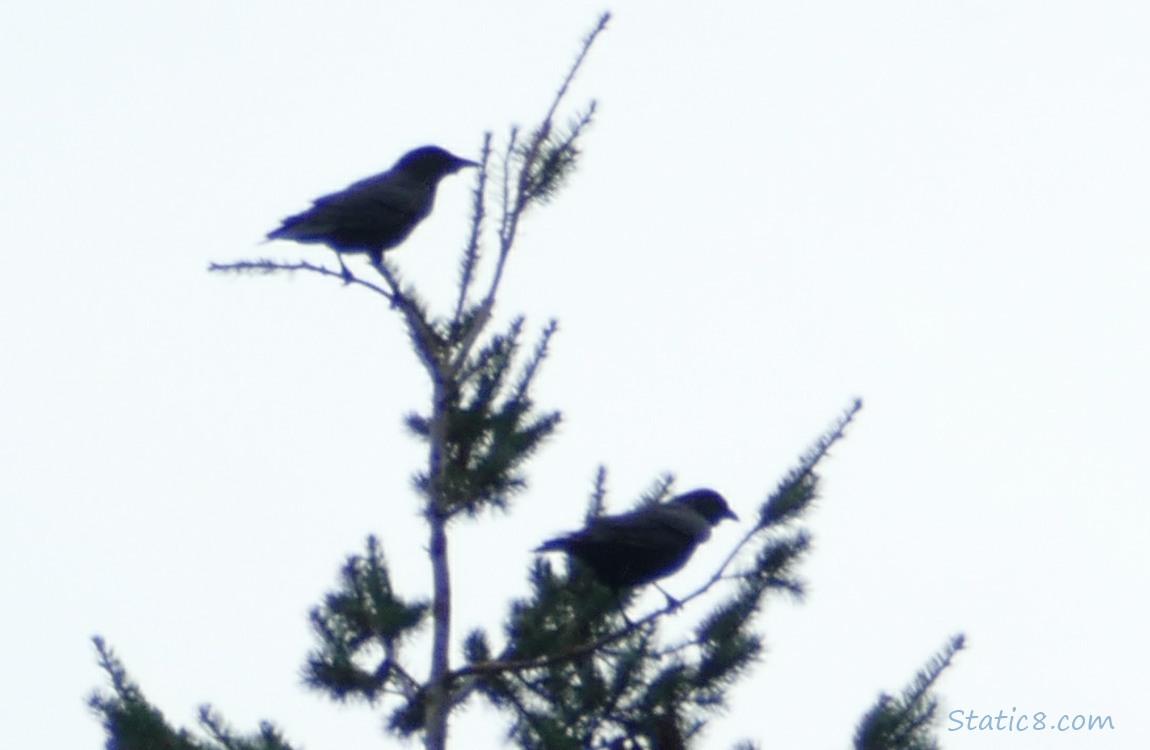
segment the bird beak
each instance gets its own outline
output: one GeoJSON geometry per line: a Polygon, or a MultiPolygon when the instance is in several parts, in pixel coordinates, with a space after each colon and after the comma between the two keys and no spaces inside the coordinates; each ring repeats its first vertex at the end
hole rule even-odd
{"type": "Polygon", "coordinates": [[[480,166],[478,162],[460,158],[456,157],[455,170],[457,171],[464,168],[471,167],[478,167],[480,166]]]}
{"type": "Polygon", "coordinates": [[[739,519],[735,513],[728,508],[724,516],[733,520],[737,522],[739,519]]]}

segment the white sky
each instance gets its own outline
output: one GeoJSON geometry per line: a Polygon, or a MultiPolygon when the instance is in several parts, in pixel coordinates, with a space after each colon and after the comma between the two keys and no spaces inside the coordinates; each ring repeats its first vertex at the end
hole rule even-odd
{"type": "MultiPolygon", "coordinates": [[[[630,2],[618,9],[573,92],[573,105],[596,96],[602,107],[581,168],[557,203],[529,217],[497,311],[562,324],[538,391],[540,406],[563,409],[567,421],[534,463],[514,513],[456,529],[457,634],[479,625],[497,631],[509,597],[524,594],[531,548],[547,534],[578,526],[596,465],[610,467],[613,507],[623,509],[663,470],[678,473],[681,487],[715,486],[747,519],[799,453],[858,394],[867,406],[826,464],[806,604],[773,601],[762,621],[770,651],[703,743],[719,749],[748,736],[771,748],[842,748],[880,690],[897,690],[956,631],[970,642],[942,683],[943,711],[1113,715],[1118,731],[1099,734],[941,732],[945,748],[1145,748],[1149,510],[1143,470],[1150,405],[1150,235],[1145,217],[1150,175],[1149,13],[1141,3],[990,2],[760,3],[705,9],[696,3],[630,2]]],[[[369,531],[380,534],[403,591],[426,591],[424,538],[408,483],[423,451],[402,433],[401,415],[423,407],[426,389],[397,318],[374,296],[313,277],[233,278],[206,274],[207,263],[263,256],[331,261],[323,249],[257,243],[280,219],[427,142],[474,156],[484,132],[536,121],[602,5],[483,2],[470,7],[359,2],[55,2],[8,4],[0,21],[0,218],[7,240],[0,262],[0,594],[6,678],[0,682],[0,722],[6,747],[99,748],[103,734],[82,701],[102,681],[87,637],[103,633],[172,722],[189,725],[205,700],[245,732],[267,717],[307,749],[390,746],[371,710],[338,707],[298,686],[298,671],[311,640],[304,617],[369,531]]],[[[445,181],[435,213],[393,257],[411,280],[444,299],[466,231],[469,175],[445,181]]],[[[483,708],[454,725],[468,747],[497,747],[504,724],[483,708]]],[[[684,591],[739,532],[729,524],[669,588],[684,591]]]]}

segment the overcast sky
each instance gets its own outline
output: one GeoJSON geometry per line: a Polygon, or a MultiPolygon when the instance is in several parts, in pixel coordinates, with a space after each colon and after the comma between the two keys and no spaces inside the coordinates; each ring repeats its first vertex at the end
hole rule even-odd
{"type": "MultiPolygon", "coordinates": [[[[556,316],[562,326],[536,391],[541,408],[561,408],[566,422],[529,468],[531,485],[509,514],[454,528],[457,635],[479,625],[497,631],[509,597],[524,595],[531,548],[547,535],[579,525],[597,465],[609,466],[612,508],[624,509],[665,470],[678,474],[680,487],[714,486],[748,519],[797,456],[858,395],[866,406],[826,463],[803,604],[773,599],[760,621],[769,650],[701,744],[721,749],[746,736],[769,748],[843,748],[878,692],[899,690],[954,632],[970,643],[940,684],[943,711],[1112,715],[1116,731],[1086,734],[941,732],[945,748],[1144,748],[1150,515],[1144,478],[1150,405],[1150,230],[1145,216],[1150,189],[1150,14],[1141,3],[992,2],[744,3],[738,8],[636,0],[618,8],[572,93],[571,106],[600,102],[581,168],[555,203],[528,216],[496,313],[526,315],[534,331],[556,316]]],[[[0,257],[0,632],[5,649],[0,724],[7,747],[98,748],[104,740],[83,699],[104,681],[87,638],[102,633],[171,722],[189,726],[205,700],[245,732],[267,717],[308,750],[393,746],[370,709],[337,706],[299,687],[299,668],[312,641],[304,618],[369,532],[380,535],[403,593],[426,593],[429,575],[410,477],[424,457],[400,423],[428,392],[399,320],[376,296],[317,277],[236,278],[207,274],[207,263],[265,256],[332,262],[323,248],[257,243],[279,220],[427,142],[475,157],[484,133],[536,122],[603,5],[517,1],[405,6],[381,2],[41,2],[5,5],[0,24],[0,213],[7,245],[0,257]]],[[[435,214],[390,258],[431,297],[447,301],[467,226],[470,173],[443,182],[435,214]]],[[[483,708],[452,725],[467,747],[497,747],[506,724],[483,708]]],[[[741,532],[728,524],[668,587],[686,592],[741,532]]]]}

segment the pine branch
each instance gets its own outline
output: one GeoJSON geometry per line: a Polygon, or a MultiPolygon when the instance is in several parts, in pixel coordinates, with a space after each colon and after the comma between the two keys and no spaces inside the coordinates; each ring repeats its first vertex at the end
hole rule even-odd
{"type": "Polygon", "coordinates": [[[186,729],[176,729],[167,722],[160,711],[149,703],[138,686],[129,678],[123,665],[101,637],[97,636],[92,639],[97,651],[99,664],[108,676],[112,687],[112,694],[96,692],[89,699],[89,705],[101,718],[109,738],[107,746],[110,750],[293,750],[271,722],[262,721],[258,731],[247,737],[238,736],[226,728],[222,719],[207,706],[200,708],[200,723],[207,730],[210,739],[206,741],[195,737],[186,729]]]}
{"type": "MultiPolygon", "coordinates": [[[[594,42],[606,28],[611,14],[603,13],[596,25],[584,39],[581,47],[563,82],[557,91],[543,119],[526,144],[520,147],[517,129],[513,129],[503,159],[502,203],[505,217],[500,226],[500,251],[488,299],[492,298],[499,285],[507,257],[516,237],[521,217],[532,200],[547,194],[546,190],[533,189],[532,177],[540,164],[548,161],[540,158],[544,148],[552,134],[554,118],[568,92],[570,85],[582,66],[594,42]],[[520,165],[513,200],[509,183],[512,166],[516,162],[520,165]]],[[[553,178],[559,178],[574,166],[574,141],[591,121],[594,111],[593,101],[588,111],[568,134],[556,140],[551,149],[553,153],[570,153],[572,158],[565,160],[563,169],[552,174],[553,178]]]]}
{"type": "MultiPolygon", "coordinates": [[[[538,561],[532,575],[533,600],[514,604],[507,628],[508,645],[500,658],[492,659],[483,633],[473,634],[467,654],[469,665],[453,671],[454,689],[461,696],[477,690],[498,705],[522,707],[515,735],[525,748],[578,747],[616,747],[622,741],[648,743],[676,736],[686,742],[704,727],[703,715],[722,707],[728,687],[749,669],[762,651],[761,637],[751,629],[765,595],[772,591],[802,594],[793,570],[811,545],[805,530],[785,528],[809,508],[817,490],[816,466],[843,434],[860,405],[857,401],[815,442],[764,503],[762,508],[784,508],[786,512],[760,512],[760,518],[741,538],[707,580],[678,602],[671,601],[634,622],[623,611],[635,590],[624,591],[616,598],[575,560],[564,579],[552,575],[549,563],[538,561]],[[729,595],[697,624],[690,637],[671,647],[659,648],[655,642],[658,624],[666,617],[679,614],[695,599],[714,595],[722,581],[735,584],[729,595]],[[735,560],[752,547],[756,553],[751,563],[731,573],[735,560]]],[[[602,513],[606,476],[600,468],[587,522],[602,513]]],[[[645,493],[641,503],[657,502],[669,492],[672,478],[664,476],[645,493]]]]}
{"type": "Polygon", "coordinates": [[[930,692],[940,676],[952,663],[954,657],[965,645],[964,636],[960,634],[953,637],[940,653],[933,656],[924,668],[917,673],[911,685],[905,689],[898,699],[884,693],[860,722],[854,737],[854,750],[938,750],[938,741],[929,731],[937,710],[937,700],[930,692]]]}
{"type": "Polygon", "coordinates": [[[326,277],[338,279],[346,285],[357,285],[368,289],[392,301],[392,293],[375,284],[357,277],[304,261],[289,263],[265,259],[258,259],[224,263],[211,263],[208,268],[209,272],[264,275],[282,272],[292,273],[301,271],[315,273],[326,277]]]}
{"type": "Polygon", "coordinates": [[[488,132],[484,136],[479,163],[479,175],[473,193],[471,231],[460,264],[460,275],[458,283],[458,295],[452,320],[454,324],[460,324],[474,278],[475,272],[482,255],[481,241],[486,217],[486,194],[488,179],[488,169],[491,153],[492,134],[488,132]]]}

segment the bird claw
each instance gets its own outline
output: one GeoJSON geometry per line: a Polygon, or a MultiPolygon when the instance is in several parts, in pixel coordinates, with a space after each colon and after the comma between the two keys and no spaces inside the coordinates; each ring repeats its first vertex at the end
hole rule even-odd
{"type": "Polygon", "coordinates": [[[337,251],[336,256],[340,266],[340,273],[346,286],[356,280],[353,274],[343,261],[341,257],[337,251]]]}
{"type": "Polygon", "coordinates": [[[682,602],[671,595],[656,583],[655,586],[666,598],[666,608],[670,611],[676,611],[682,607],[682,602]]]}

